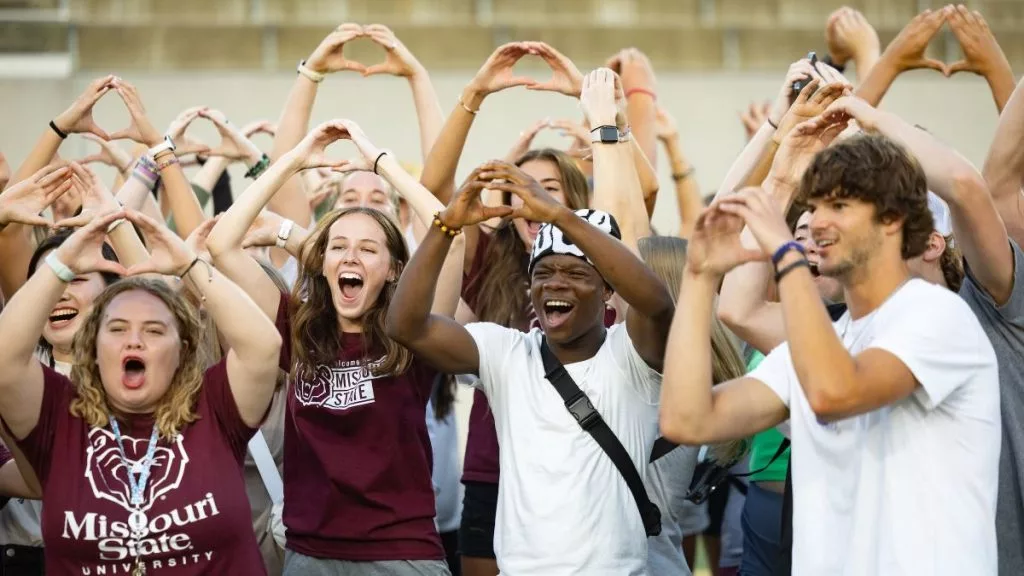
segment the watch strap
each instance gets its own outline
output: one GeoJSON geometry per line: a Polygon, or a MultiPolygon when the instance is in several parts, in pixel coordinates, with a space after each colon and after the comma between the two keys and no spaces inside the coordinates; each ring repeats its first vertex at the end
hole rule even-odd
{"type": "Polygon", "coordinates": [[[164,141],[154,146],[148,150],[147,155],[153,159],[158,154],[167,151],[174,151],[176,147],[171,137],[165,135],[164,141]]]}

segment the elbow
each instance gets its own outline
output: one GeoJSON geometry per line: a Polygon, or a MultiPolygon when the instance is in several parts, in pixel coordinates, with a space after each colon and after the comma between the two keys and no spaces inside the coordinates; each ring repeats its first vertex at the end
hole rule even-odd
{"type": "Polygon", "coordinates": [[[805,391],[809,405],[817,418],[821,421],[827,422],[839,419],[846,413],[845,407],[847,403],[845,399],[838,395],[827,390],[812,390],[810,391],[805,391]]]}
{"type": "Polygon", "coordinates": [[[206,240],[206,249],[212,259],[216,259],[222,256],[231,249],[231,247],[222,234],[217,234],[216,225],[206,240]]]}
{"type": "Polygon", "coordinates": [[[745,314],[734,306],[730,306],[727,300],[720,298],[716,312],[718,320],[739,337],[745,339],[743,335],[747,326],[744,319],[749,318],[749,314],[745,314]]]}
{"type": "Polygon", "coordinates": [[[706,440],[700,429],[700,422],[696,419],[689,416],[677,413],[666,406],[663,402],[659,412],[659,429],[662,436],[673,443],[691,446],[705,444],[706,440]]]}
{"type": "Polygon", "coordinates": [[[970,202],[981,194],[988,196],[988,186],[984,177],[971,164],[965,164],[955,168],[949,177],[950,187],[944,195],[940,195],[948,204],[959,205],[965,202],[970,202]]]}
{"type": "Polygon", "coordinates": [[[397,342],[403,346],[408,347],[412,339],[413,329],[410,320],[411,315],[392,302],[385,319],[385,333],[387,337],[397,342]]]}

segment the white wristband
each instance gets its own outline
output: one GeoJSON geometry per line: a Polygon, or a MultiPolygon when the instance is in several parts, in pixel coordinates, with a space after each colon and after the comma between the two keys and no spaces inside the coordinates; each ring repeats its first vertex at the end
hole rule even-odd
{"type": "Polygon", "coordinates": [[[279,230],[275,244],[279,248],[285,248],[288,239],[294,226],[294,222],[288,218],[287,220],[283,221],[279,230]]]}
{"type": "Polygon", "coordinates": [[[50,252],[44,260],[54,273],[62,282],[67,283],[71,282],[75,277],[75,273],[61,261],[57,255],[56,250],[50,252]]]}
{"type": "Polygon", "coordinates": [[[304,60],[303,60],[298,63],[296,71],[314,83],[321,83],[326,76],[322,73],[317,72],[307,67],[304,60]]]}

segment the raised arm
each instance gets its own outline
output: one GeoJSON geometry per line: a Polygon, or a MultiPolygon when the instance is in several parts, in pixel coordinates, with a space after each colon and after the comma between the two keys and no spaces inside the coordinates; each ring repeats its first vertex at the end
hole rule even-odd
{"type": "MultiPolygon", "coordinates": [[[[514,166],[499,162],[484,164],[479,176],[481,180],[490,181],[489,185],[519,197],[523,202],[522,206],[511,213],[512,217],[521,217],[533,221],[550,223],[557,228],[588,257],[603,278],[629,307],[626,319],[628,333],[637,351],[649,366],[660,371],[663,362],[666,341],[674,308],[672,297],[664,283],[623,243],[576,215],[573,211],[556,201],[534,180],[514,166]]],[[[607,82],[613,82],[613,73],[607,69],[600,69],[596,72],[607,73],[607,82]]],[[[624,147],[620,144],[594,144],[595,147],[624,147]]],[[[595,157],[595,170],[602,159],[595,157]]]]}
{"type": "Polygon", "coordinates": [[[776,133],[794,103],[802,97],[806,100],[817,86],[820,85],[820,75],[806,58],[792,63],[786,74],[775,101],[764,124],[755,132],[728,171],[715,195],[716,200],[752,182],[760,183],[771,165],[777,146],[776,133]],[[809,78],[819,82],[813,86],[809,83],[795,100],[792,96],[792,87],[794,82],[809,78]]]}
{"type": "Polygon", "coordinates": [[[26,280],[25,275],[33,248],[31,234],[34,226],[50,226],[51,222],[39,214],[73,187],[70,167],[52,164],[42,168],[34,174],[4,189],[0,196],[0,267],[0,293],[10,296],[14,294],[26,280]]]}
{"type": "Polygon", "coordinates": [[[826,40],[830,57],[835,66],[842,67],[852,60],[855,64],[858,81],[863,82],[880,57],[880,44],[877,32],[860,11],[849,7],[843,7],[831,13],[826,26],[826,40]]]}
{"type": "Polygon", "coordinates": [[[658,112],[658,137],[664,146],[668,157],[671,170],[671,176],[674,184],[680,220],[679,237],[688,238],[693,228],[696,218],[703,209],[703,199],[694,172],[694,168],[689,162],[683,152],[676,121],[668,112],[659,107],[658,112]]]}
{"type": "MultiPolygon", "coordinates": [[[[634,163],[632,145],[627,142],[613,144],[592,143],[595,187],[592,204],[594,208],[611,214],[618,220],[624,244],[637,254],[639,239],[650,235],[650,224],[644,204],[634,163]]],[[[584,77],[580,102],[593,132],[604,126],[618,127],[620,134],[625,127],[624,101],[614,73],[607,68],[599,68],[584,77]]]]}
{"type": "Polygon", "coordinates": [[[276,318],[281,296],[277,288],[255,260],[242,249],[243,241],[248,231],[266,205],[284,183],[305,168],[324,166],[341,166],[345,162],[327,161],[324,148],[347,134],[346,128],[335,122],[328,122],[316,128],[293,149],[283,155],[275,162],[235,200],[230,209],[223,213],[207,239],[206,246],[216,266],[251,297],[269,318],[276,318]]]}
{"type": "MultiPolygon", "coordinates": [[[[153,153],[178,234],[183,238],[188,236],[205,218],[199,204],[174,152],[165,150],[158,153],[153,153]]],[[[114,83],[114,88],[124,103],[132,120],[129,127],[110,136],[114,139],[130,139],[152,149],[166,140],[154,127],[147,115],[141,99],[135,87],[122,79],[117,79],[114,83]]]]}
{"type": "Polygon", "coordinates": [[[73,281],[76,276],[94,271],[124,274],[126,270],[118,263],[104,259],[101,250],[108,226],[125,214],[121,212],[112,212],[95,218],[73,234],[39,266],[23,287],[11,297],[0,315],[0,340],[6,344],[0,347],[0,390],[0,415],[16,440],[24,439],[35,427],[39,418],[43,392],[43,372],[40,364],[34,355],[36,345],[53,308],[63,295],[67,282],[73,281]]]}
{"type": "Polygon", "coordinates": [[[1020,245],[1024,246],[1024,195],[1021,188],[1024,176],[1024,138],[1024,82],[1018,85],[1001,116],[994,137],[984,164],[983,173],[996,206],[1010,236],[1020,245]]]}
{"type": "Polygon", "coordinates": [[[961,46],[965,58],[950,65],[948,69],[950,75],[962,71],[972,72],[985,78],[990,87],[997,111],[1002,112],[1014,90],[1014,78],[1011,66],[984,18],[978,11],[971,11],[962,5],[947,9],[947,20],[954,36],[961,46]]]}
{"type": "Polygon", "coordinates": [[[387,56],[385,62],[367,67],[362,75],[389,74],[406,78],[410,85],[419,126],[421,153],[424,162],[436,141],[444,123],[444,118],[437,95],[427,70],[387,26],[380,24],[372,24],[365,27],[365,34],[376,43],[385,49],[387,56]]]}
{"type": "Polygon", "coordinates": [[[898,75],[909,70],[926,68],[946,73],[946,65],[941,61],[926,57],[925,53],[929,44],[944,24],[949,7],[934,11],[926,10],[914,17],[887,47],[866,77],[862,77],[855,93],[859,97],[875,106],[879,104],[893,82],[898,75]]]}
{"type": "Polygon", "coordinates": [[[480,193],[488,184],[478,178],[483,168],[477,168],[453,197],[447,208],[438,215],[440,225],[431,226],[401,276],[388,311],[386,327],[389,336],[443,372],[453,374],[471,374],[479,371],[479,353],[475,341],[466,329],[453,318],[430,312],[434,305],[435,291],[445,258],[452,241],[452,234],[491,218],[508,216],[512,210],[507,206],[488,207],[480,200],[480,193]]]}
{"type": "Polygon", "coordinates": [[[659,420],[662,433],[672,441],[695,445],[745,438],[783,422],[788,416],[788,410],[780,398],[761,382],[746,377],[726,382],[713,387],[712,368],[711,325],[716,287],[722,282],[723,275],[739,265],[761,259],[760,251],[745,249],[739,238],[744,223],[739,218],[723,214],[712,209],[705,209],[699,216],[687,246],[687,263],[669,338],[664,370],[659,420]]]}
{"type": "MultiPolygon", "coordinates": [[[[336,122],[347,130],[347,135],[360,151],[362,158],[360,169],[372,169],[386,179],[409,205],[417,219],[426,227],[430,227],[434,221],[435,215],[445,208],[425,187],[403,169],[391,153],[380,149],[369,140],[359,126],[349,120],[340,120],[336,122]]],[[[465,238],[454,239],[438,281],[437,294],[432,313],[454,317],[460,297],[465,245],[465,238]]]]}
{"type": "MultiPolygon", "coordinates": [[[[770,263],[755,261],[735,266],[725,275],[718,304],[718,316],[729,329],[760,352],[767,354],[787,338],[782,306],[778,302],[768,301],[772,272],[770,263]]],[[[803,175],[816,154],[827,146],[838,132],[841,126],[822,123],[804,123],[791,130],[780,146],[764,185],[781,213],[788,213],[803,175]]],[[[752,249],[756,244],[749,230],[745,230],[741,238],[744,245],[752,249]]],[[[809,237],[809,230],[796,230],[798,236],[809,237]]],[[[825,88],[814,95],[825,92],[825,88]]]]}
{"type": "Polygon", "coordinates": [[[463,90],[453,110],[449,115],[433,147],[427,157],[421,177],[421,183],[444,203],[451,199],[455,186],[455,174],[469,130],[486,97],[493,93],[516,86],[531,86],[536,82],[528,77],[513,76],[513,68],[518,61],[530,52],[527,42],[514,42],[503,45],[494,51],[463,90]]]}
{"type": "Polygon", "coordinates": [[[126,216],[146,235],[151,255],[149,260],[128,269],[129,274],[153,273],[172,274],[190,282],[202,299],[206,310],[212,318],[228,350],[226,365],[229,385],[241,418],[248,426],[255,428],[259,426],[269,406],[276,387],[282,338],[272,320],[261,313],[256,304],[237,286],[208,264],[199,259],[183,240],[161,223],[137,212],[129,211],[126,216]]]}
{"type": "Polygon", "coordinates": [[[983,178],[969,161],[925,131],[910,125],[896,115],[875,109],[862,100],[851,97],[836,101],[826,113],[834,115],[847,115],[855,119],[865,131],[877,131],[902,145],[921,165],[925,173],[929,189],[945,201],[949,206],[957,244],[978,283],[999,303],[1006,303],[1013,288],[1014,261],[1006,230],[983,178]]]}
{"type": "MultiPolygon", "coordinates": [[[[324,39],[306,60],[292,87],[279,120],[270,155],[271,162],[275,163],[303,140],[307,133],[313,105],[319,84],[327,74],[346,70],[360,72],[366,71],[364,65],[346,58],[343,53],[345,43],[363,35],[363,27],[357,24],[347,23],[339,26],[324,39]]],[[[294,177],[283,184],[269,202],[268,207],[275,212],[304,226],[312,225],[312,214],[300,178],[294,177]]]]}

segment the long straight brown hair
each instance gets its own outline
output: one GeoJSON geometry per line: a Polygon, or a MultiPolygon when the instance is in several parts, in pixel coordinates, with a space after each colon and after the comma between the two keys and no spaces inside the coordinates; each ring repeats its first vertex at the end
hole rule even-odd
{"type": "MultiPolygon", "coordinates": [[[[295,371],[313,369],[319,365],[329,365],[336,361],[341,348],[341,333],[328,282],[322,274],[330,227],[340,219],[351,214],[363,214],[375,220],[384,232],[393,277],[398,279],[409,260],[409,252],[402,234],[390,217],[375,209],[362,207],[350,207],[330,212],[321,219],[304,248],[299,273],[292,292],[292,338],[295,371]]],[[[374,350],[384,350],[384,359],[372,370],[375,375],[397,375],[405,372],[411,363],[412,355],[407,349],[385,335],[386,314],[397,285],[397,281],[387,281],[376,301],[367,311],[362,319],[364,354],[368,355],[374,350]]]]}
{"type": "MultiPolygon", "coordinates": [[[[678,300],[686,259],[687,242],[681,238],[665,236],[652,236],[639,239],[638,246],[642,258],[655,274],[666,283],[674,300],[678,300]]],[[[746,372],[746,367],[727,330],[716,317],[712,315],[711,336],[712,362],[712,384],[716,385],[743,376],[746,372]]],[[[747,441],[737,440],[710,445],[712,457],[719,462],[727,462],[741,455],[747,449],[747,441]]]]}
{"type": "MultiPolygon", "coordinates": [[[[486,266],[481,278],[473,280],[480,283],[478,310],[474,310],[479,320],[508,327],[525,328],[527,323],[528,298],[527,294],[529,281],[527,272],[529,255],[511,220],[505,220],[492,234],[482,265],[486,266]]],[[[546,148],[528,151],[514,163],[518,166],[537,160],[554,162],[560,175],[567,206],[573,210],[588,208],[589,190],[586,177],[578,167],[574,158],[559,150],[546,148]]],[[[511,199],[507,192],[503,197],[503,203],[509,206],[511,199]]]]}

